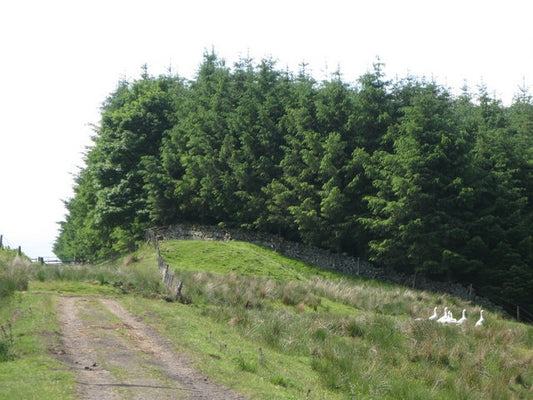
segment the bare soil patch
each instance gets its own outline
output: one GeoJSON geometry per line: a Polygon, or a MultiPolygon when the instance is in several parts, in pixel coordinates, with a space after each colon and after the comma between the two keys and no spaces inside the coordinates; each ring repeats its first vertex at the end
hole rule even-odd
{"type": "Polygon", "coordinates": [[[163,338],[150,326],[121,306],[117,300],[108,298],[80,297],[60,296],[59,311],[62,328],[62,348],[56,351],[57,357],[68,365],[76,373],[78,381],[77,395],[81,399],[113,400],[118,399],[200,399],[243,400],[247,398],[213,381],[193,368],[188,357],[173,350],[168,341],[163,338]]]}

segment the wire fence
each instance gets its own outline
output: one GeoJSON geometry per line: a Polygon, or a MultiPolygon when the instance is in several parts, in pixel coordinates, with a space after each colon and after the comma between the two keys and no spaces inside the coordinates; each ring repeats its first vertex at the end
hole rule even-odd
{"type": "MultiPolygon", "coordinates": [[[[523,305],[518,305],[498,295],[490,294],[490,299],[476,295],[488,292],[482,288],[472,284],[467,287],[455,284],[443,290],[446,285],[436,285],[426,279],[417,278],[415,283],[415,276],[392,279],[393,271],[385,270],[373,266],[370,262],[355,257],[341,257],[341,255],[327,252],[328,259],[333,261],[333,266],[344,272],[359,275],[360,267],[364,266],[366,275],[377,280],[383,280],[390,283],[396,283],[423,290],[427,289],[419,282],[425,280],[429,289],[451,294],[490,307],[503,311],[510,317],[522,322],[533,324],[533,310],[523,305]],[[462,290],[458,290],[456,286],[461,286],[462,290]],[[345,263],[350,264],[347,269],[345,263]]],[[[258,244],[294,258],[316,265],[322,266],[323,263],[317,262],[317,254],[309,251],[300,249],[301,245],[296,246],[301,251],[292,251],[288,252],[282,251],[288,247],[288,242],[284,242],[283,246],[276,245],[267,234],[259,238],[246,234],[242,235],[236,231],[210,226],[194,226],[194,230],[186,224],[163,228],[159,228],[147,231],[147,238],[156,246],[159,240],[165,238],[182,238],[195,240],[218,240],[222,241],[237,240],[249,241],[258,244]],[[305,256],[310,254],[314,254],[312,260],[305,256]]]]}
{"type": "MultiPolygon", "coordinates": [[[[32,258],[28,257],[31,263],[45,265],[51,265],[66,264],[76,262],[73,258],[72,260],[61,259],[55,256],[51,256],[45,257],[40,256],[38,257],[34,257],[32,258]]],[[[0,234],[0,249],[16,250],[19,256],[23,256],[23,251],[22,246],[13,246],[7,238],[2,234],[0,234]]]]}
{"type": "Polygon", "coordinates": [[[170,266],[165,261],[162,256],[160,252],[159,245],[159,240],[157,236],[153,230],[148,230],[146,233],[146,240],[151,243],[154,247],[156,251],[158,265],[162,278],[164,284],[169,294],[169,300],[174,301],[181,300],[183,299],[182,292],[183,286],[183,282],[176,278],[175,274],[170,270],[170,266]]]}
{"type": "Polygon", "coordinates": [[[13,247],[9,242],[6,237],[2,234],[0,234],[0,249],[17,250],[19,256],[23,255],[22,254],[22,250],[21,246],[19,246],[16,248],[13,247]]]}
{"type": "MultiPolygon", "coordinates": [[[[159,270],[161,271],[163,281],[170,295],[171,300],[176,301],[182,296],[183,282],[177,279],[164,259],[161,255],[159,248],[159,238],[155,231],[150,229],[146,231],[146,238],[154,247],[156,251],[159,270]]],[[[512,317],[518,321],[533,324],[533,310],[521,305],[517,305],[505,298],[493,293],[490,294],[491,301],[495,306],[504,310],[512,317]]],[[[31,262],[43,265],[46,264],[63,264],[68,262],[55,257],[38,257],[30,259],[31,262]]],[[[21,246],[14,247],[3,234],[0,234],[0,249],[4,249],[17,250],[19,256],[23,255],[21,246]]],[[[470,284],[470,287],[477,293],[484,293],[483,289],[470,284]]]]}
{"type": "Polygon", "coordinates": [[[55,265],[69,263],[71,262],[69,261],[62,260],[56,257],[38,257],[36,258],[32,258],[30,259],[32,263],[37,263],[42,265],[46,264],[47,265],[55,265]]]}
{"type": "MultiPolygon", "coordinates": [[[[505,298],[491,292],[490,297],[491,301],[498,307],[504,309],[510,315],[518,321],[533,324],[533,311],[522,305],[518,305],[512,302],[505,298]]],[[[483,293],[483,289],[478,287],[472,286],[476,292],[483,293]]]]}

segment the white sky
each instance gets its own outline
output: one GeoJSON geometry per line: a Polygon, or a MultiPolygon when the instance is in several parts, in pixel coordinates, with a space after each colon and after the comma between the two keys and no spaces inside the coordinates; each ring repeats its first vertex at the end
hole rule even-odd
{"type": "Polygon", "coordinates": [[[267,55],[279,60],[278,67],[297,72],[299,63],[305,61],[316,78],[321,79],[340,67],[346,82],[352,82],[370,69],[377,56],[385,63],[385,73],[391,78],[413,75],[434,78],[439,83],[458,90],[466,81],[473,92],[481,82],[507,105],[522,85],[533,88],[533,0],[321,0],[272,0],[259,2],[251,0],[152,0],[146,1],[124,0],[7,0],[0,3],[0,233],[11,248],[20,246],[29,257],[52,256],[52,245],[58,233],[57,221],[64,220],[65,210],[61,200],[72,196],[73,176],[83,164],[82,155],[92,134],[89,124],[99,123],[99,107],[121,78],[139,78],[142,64],[146,63],[154,76],[166,72],[169,66],[182,77],[193,78],[205,50],[213,49],[231,65],[241,56],[249,55],[258,61],[267,55]]]}

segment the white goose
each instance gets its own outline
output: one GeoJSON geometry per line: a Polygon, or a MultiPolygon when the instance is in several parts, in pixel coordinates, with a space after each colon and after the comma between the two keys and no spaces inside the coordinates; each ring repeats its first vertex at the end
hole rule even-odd
{"type": "Polygon", "coordinates": [[[466,313],[466,309],[463,309],[462,312],[462,316],[458,321],[457,319],[457,324],[459,324],[459,325],[464,323],[467,319],[465,313],[466,313]]]}
{"type": "Polygon", "coordinates": [[[438,316],[437,313],[437,307],[434,307],[433,314],[427,319],[430,320],[436,320],[438,316]]]}
{"type": "Polygon", "coordinates": [[[483,319],[483,314],[484,310],[480,310],[480,317],[478,321],[476,322],[475,326],[481,326],[483,325],[484,317],[483,319]]]}
{"type": "Polygon", "coordinates": [[[441,323],[445,323],[447,322],[448,314],[448,309],[446,306],[444,309],[444,315],[439,318],[438,318],[436,322],[441,323]]]}
{"type": "Polygon", "coordinates": [[[448,313],[448,317],[446,321],[444,322],[452,324],[457,324],[457,319],[454,318],[452,313],[450,310],[448,313]]]}

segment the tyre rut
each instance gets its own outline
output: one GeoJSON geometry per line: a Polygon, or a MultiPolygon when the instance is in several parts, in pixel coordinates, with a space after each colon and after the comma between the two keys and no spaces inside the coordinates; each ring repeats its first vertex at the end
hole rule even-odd
{"type": "Polygon", "coordinates": [[[60,296],[59,311],[63,348],[58,357],[76,373],[78,383],[77,396],[81,399],[113,400],[118,399],[174,399],[201,400],[205,399],[236,400],[244,400],[245,397],[213,381],[193,368],[188,357],[173,350],[171,344],[163,338],[150,326],[124,308],[116,299],[106,298],[60,296]]]}

